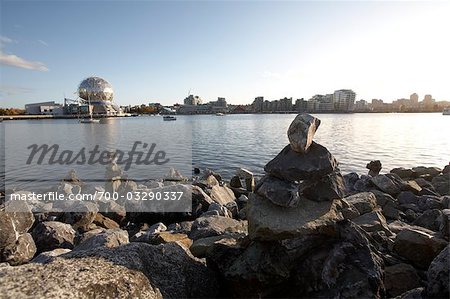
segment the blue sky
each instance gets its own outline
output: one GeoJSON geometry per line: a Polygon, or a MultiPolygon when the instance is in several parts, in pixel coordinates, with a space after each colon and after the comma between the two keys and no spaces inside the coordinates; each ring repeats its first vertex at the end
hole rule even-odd
{"type": "Polygon", "coordinates": [[[208,101],[225,96],[230,103],[250,103],[257,95],[272,100],[286,96],[307,99],[318,93],[329,93],[336,89],[352,88],[360,99],[381,98],[388,102],[415,92],[422,98],[425,93],[430,93],[438,100],[450,100],[449,68],[450,4],[445,2],[346,2],[204,1],[200,2],[180,1],[126,1],[59,1],[5,1],[1,0],[0,53],[0,107],[22,107],[25,103],[51,100],[62,101],[64,96],[74,98],[78,84],[83,78],[93,75],[102,76],[114,86],[116,102],[122,105],[146,103],[157,101],[167,105],[182,101],[189,91],[208,101]]]}

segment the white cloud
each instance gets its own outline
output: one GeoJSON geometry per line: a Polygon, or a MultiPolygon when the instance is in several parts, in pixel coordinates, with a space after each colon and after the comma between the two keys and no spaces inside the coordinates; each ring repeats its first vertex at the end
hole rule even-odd
{"type": "Polygon", "coordinates": [[[47,71],[49,70],[45,64],[41,62],[35,61],[29,61],[25,59],[12,54],[8,54],[1,51],[0,52],[0,64],[16,67],[26,69],[40,71],[47,71]]]}
{"type": "Polygon", "coordinates": [[[49,46],[48,43],[42,40],[38,40],[39,43],[43,45],[48,47],[49,46]]]}
{"type": "Polygon", "coordinates": [[[10,85],[1,85],[0,88],[0,96],[11,96],[19,94],[26,94],[30,93],[34,91],[32,88],[20,86],[10,85]]]}

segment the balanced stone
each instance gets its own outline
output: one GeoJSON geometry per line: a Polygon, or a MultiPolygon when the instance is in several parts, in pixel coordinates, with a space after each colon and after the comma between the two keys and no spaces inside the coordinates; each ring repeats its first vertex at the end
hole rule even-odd
{"type": "Polygon", "coordinates": [[[295,207],[299,204],[300,198],[298,192],[298,185],[294,183],[282,180],[275,177],[269,176],[265,176],[258,185],[259,185],[256,191],[257,194],[266,198],[276,205],[284,207],[295,207]]]}
{"type": "Polygon", "coordinates": [[[319,144],[312,142],[308,152],[305,154],[301,154],[292,150],[291,146],[287,145],[279,154],[264,167],[264,170],[271,175],[288,181],[313,180],[319,179],[326,175],[331,173],[336,170],[338,163],[331,153],[326,148],[319,144]]]}
{"type": "Polygon", "coordinates": [[[314,201],[330,201],[336,199],[343,198],[346,192],[345,184],[344,179],[341,174],[337,169],[335,172],[329,174],[318,180],[312,181],[307,180],[303,181],[300,185],[300,195],[314,201]]]}
{"type": "Polygon", "coordinates": [[[287,133],[291,148],[296,152],[303,154],[307,152],[313,141],[314,135],[318,128],[320,124],[320,120],[308,114],[299,114],[293,121],[290,126],[287,133]]]}

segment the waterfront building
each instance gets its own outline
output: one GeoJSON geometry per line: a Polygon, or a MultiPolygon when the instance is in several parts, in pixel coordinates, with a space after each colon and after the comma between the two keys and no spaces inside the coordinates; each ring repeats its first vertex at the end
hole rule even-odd
{"type": "Polygon", "coordinates": [[[216,101],[210,101],[208,104],[212,113],[226,113],[228,112],[226,99],[222,97],[218,97],[218,100],[216,101]]]}
{"type": "Polygon", "coordinates": [[[292,97],[290,98],[284,97],[284,98],[279,100],[278,110],[276,111],[282,112],[286,112],[294,110],[292,108],[293,104],[292,101],[292,97]]]}
{"type": "Polygon", "coordinates": [[[301,99],[297,99],[295,103],[295,110],[299,112],[306,112],[307,110],[307,101],[305,101],[302,97],[301,99]]]}
{"type": "Polygon", "coordinates": [[[433,109],[435,102],[435,101],[430,94],[428,94],[424,96],[423,103],[423,107],[426,109],[424,110],[429,110],[433,109]]]}
{"type": "Polygon", "coordinates": [[[353,111],[354,107],[355,97],[356,99],[356,93],[349,89],[342,89],[340,90],[336,90],[333,95],[334,109],[337,111],[344,112],[348,112],[353,111]]]}
{"type": "Polygon", "coordinates": [[[202,104],[202,101],[200,97],[198,96],[190,95],[184,99],[184,105],[198,105],[202,104]]]}
{"type": "Polygon", "coordinates": [[[365,112],[369,110],[369,106],[367,101],[363,100],[360,100],[355,102],[354,111],[359,112],[365,112]]]}
{"type": "Polygon", "coordinates": [[[48,102],[33,103],[27,104],[25,106],[25,113],[31,115],[63,115],[64,113],[64,109],[62,105],[57,103],[54,102],[56,101],[50,101],[48,102]]]}
{"type": "Polygon", "coordinates": [[[410,100],[411,106],[415,108],[418,107],[419,97],[417,93],[414,93],[410,95],[410,100]]]}
{"type": "Polygon", "coordinates": [[[99,77],[88,77],[81,82],[78,89],[78,94],[81,99],[81,104],[90,106],[94,115],[109,116],[122,115],[123,113],[120,107],[113,100],[114,94],[113,89],[110,83],[104,79],[99,77]]]}
{"type": "Polygon", "coordinates": [[[262,97],[256,97],[252,104],[252,106],[253,112],[258,113],[260,113],[264,111],[264,97],[260,96],[262,97]]]}

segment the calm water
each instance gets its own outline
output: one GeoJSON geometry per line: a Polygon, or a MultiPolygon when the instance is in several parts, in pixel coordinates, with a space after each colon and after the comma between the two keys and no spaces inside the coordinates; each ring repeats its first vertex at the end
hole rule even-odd
{"type": "MultiPolygon", "coordinates": [[[[57,175],[63,177],[69,168],[55,168],[50,171],[27,165],[23,161],[31,141],[40,140],[51,144],[55,143],[75,149],[91,143],[101,143],[131,148],[132,141],[154,139],[165,140],[176,144],[177,150],[182,151],[189,148],[192,140],[192,163],[189,155],[180,156],[174,163],[179,163],[184,173],[188,171],[183,165],[186,161],[202,168],[209,168],[217,171],[227,178],[234,174],[237,168],[244,167],[260,175],[263,171],[263,166],[279,152],[288,142],[286,131],[295,115],[229,115],[222,117],[208,115],[202,116],[177,116],[177,122],[163,122],[161,117],[143,117],[110,119],[104,124],[79,124],[74,120],[7,121],[0,124],[0,130],[5,137],[7,188],[13,185],[24,189],[29,183],[20,179],[26,176],[44,178],[57,175]],[[192,130],[192,139],[183,137],[192,130]]],[[[420,165],[442,167],[450,162],[450,116],[434,114],[324,114],[316,115],[322,122],[314,140],[327,147],[340,163],[340,168],[343,173],[353,172],[366,173],[365,164],[371,160],[381,160],[384,173],[395,167],[412,167],[420,165]]],[[[82,167],[78,170],[81,178],[91,175],[104,176],[105,168],[86,169],[82,167]]],[[[146,178],[148,175],[144,167],[129,170],[130,177],[146,178]]]]}

